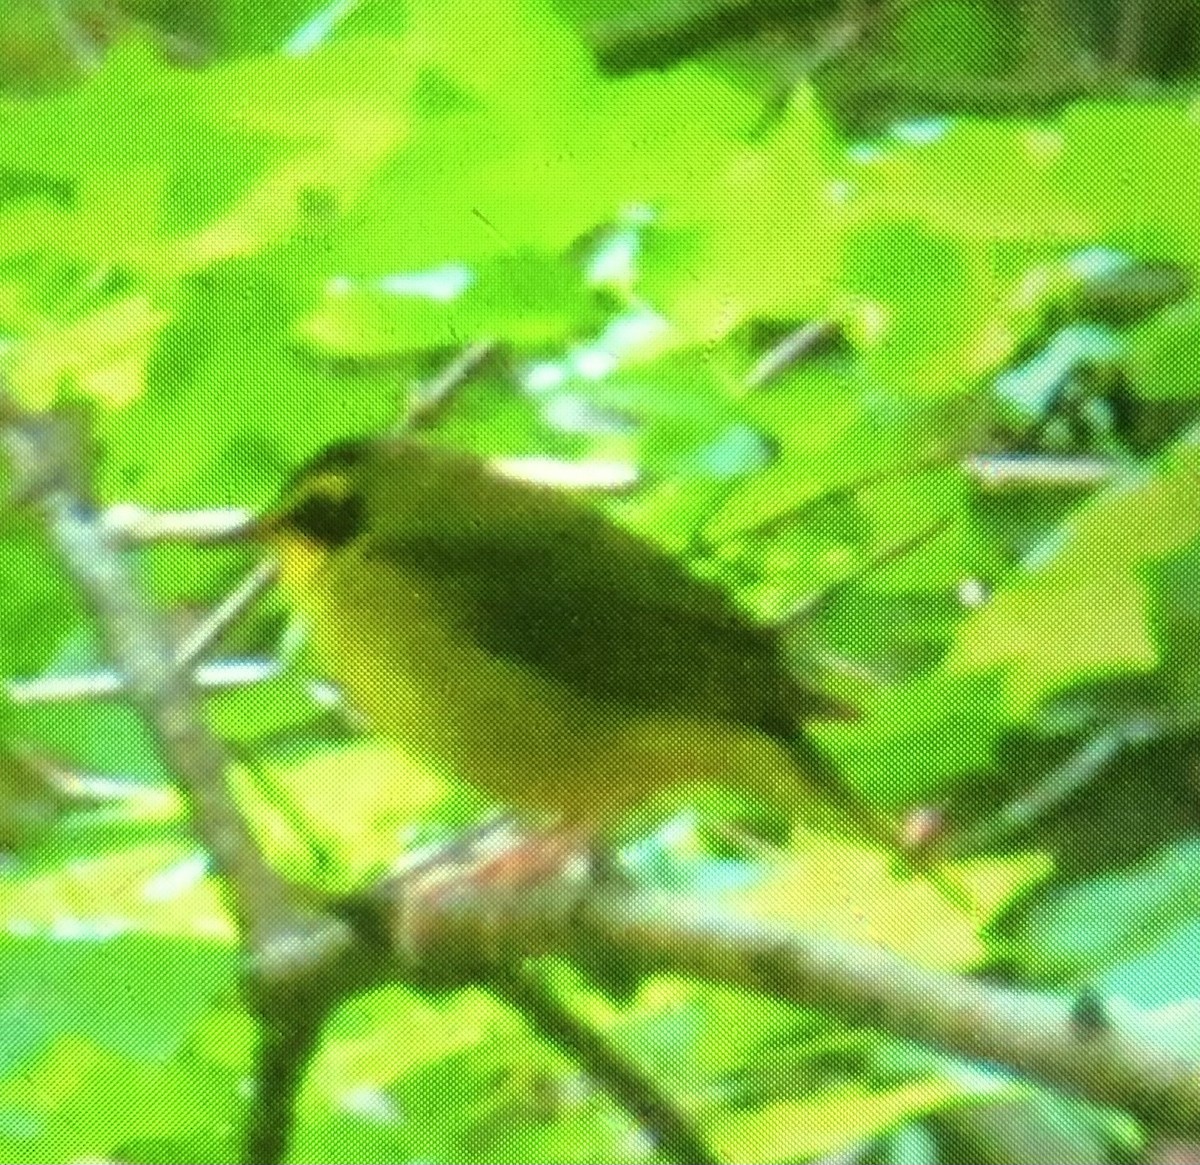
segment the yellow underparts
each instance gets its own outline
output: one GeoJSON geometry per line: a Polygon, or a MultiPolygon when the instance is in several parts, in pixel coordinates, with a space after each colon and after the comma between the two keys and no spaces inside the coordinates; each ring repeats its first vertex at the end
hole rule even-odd
{"type": "Polygon", "coordinates": [[[672,786],[710,780],[756,792],[779,806],[792,801],[801,779],[784,747],[754,729],[713,718],[651,716],[629,706],[589,697],[484,649],[458,628],[446,605],[421,579],[375,559],[364,565],[361,550],[351,546],[331,557],[308,543],[290,541],[279,549],[282,581],[306,622],[320,662],[377,731],[398,741],[419,763],[445,776],[464,779],[497,800],[517,808],[554,814],[584,825],[604,826],[672,786]]]}

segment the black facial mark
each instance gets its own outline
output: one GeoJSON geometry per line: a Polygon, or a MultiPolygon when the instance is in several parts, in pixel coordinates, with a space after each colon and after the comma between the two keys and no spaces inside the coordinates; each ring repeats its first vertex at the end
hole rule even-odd
{"type": "Polygon", "coordinates": [[[309,495],[300,500],[287,512],[287,525],[314,541],[330,547],[341,547],[362,534],[365,524],[365,508],[361,494],[352,492],[341,496],[319,493],[309,495]]]}

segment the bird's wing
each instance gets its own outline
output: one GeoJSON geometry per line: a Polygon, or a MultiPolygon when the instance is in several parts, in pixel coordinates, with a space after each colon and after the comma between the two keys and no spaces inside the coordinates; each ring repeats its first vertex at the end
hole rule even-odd
{"type": "Polygon", "coordinates": [[[553,508],[528,529],[483,527],[436,534],[392,535],[367,551],[425,579],[477,643],[594,698],[632,705],[652,713],[705,714],[754,725],[780,736],[804,718],[847,715],[844,705],[805,686],[787,668],[774,633],[749,619],[720,587],[698,578],[667,553],[596,514],[583,519],[576,509],[567,521],[555,522],[553,508]]]}

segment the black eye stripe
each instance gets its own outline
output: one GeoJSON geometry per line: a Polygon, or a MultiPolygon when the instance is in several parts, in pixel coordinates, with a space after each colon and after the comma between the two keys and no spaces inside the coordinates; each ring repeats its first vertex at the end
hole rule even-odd
{"type": "Polygon", "coordinates": [[[345,441],[327,447],[295,474],[284,490],[285,501],[277,512],[280,524],[322,545],[337,547],[346,544],[362,533],[366,523],[366,507],[362,495],[349,485],[368,457],[369,449],[366,443],[359,441],[345,441]]]}
{"type": "Polygon", "coordinates": [[[299,498],[287,511],[285,519],[286,525],[318,543],[334,547],[345,545],[361,534],[365,528],[366,509],[362,495],[355,491],[340,493],[315,492],[299,498]]]}

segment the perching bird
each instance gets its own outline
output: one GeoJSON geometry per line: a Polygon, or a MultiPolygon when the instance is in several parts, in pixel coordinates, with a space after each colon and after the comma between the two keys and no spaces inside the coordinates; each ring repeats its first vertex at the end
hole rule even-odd
{"type": "Polygon", "coordinates": [[[852,715],[847,706],[813,688],[790,669],[778,631],[752,620],[718,584],[697,577],[666,551],[618,524],[576,491],[518,479],[483,458],[408,436],[336,444],[303,467],[255,529],[277,550],[283,587],[308,624],[317,656],[372,726],[436,773],[465,780],[506,806],[601,834],[631,809],[688,782],[715,781],[811,823],[840,822],[843,830],[891,846],[891,831],[851,795],[802,730],[804,720],[852,715]]]}

